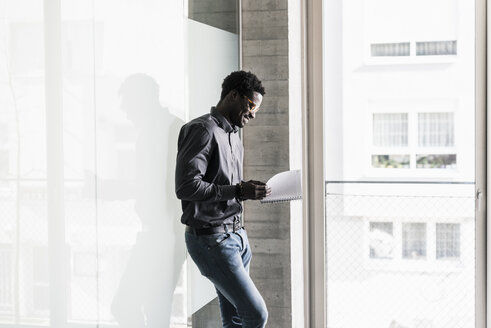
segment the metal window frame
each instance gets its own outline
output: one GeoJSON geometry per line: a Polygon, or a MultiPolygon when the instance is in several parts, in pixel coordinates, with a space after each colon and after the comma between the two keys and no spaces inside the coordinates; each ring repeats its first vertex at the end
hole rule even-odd
{"type": "Polygon", "coordinates": [[[490,153],[487,149],[487,145],[491,143],[487,143],[487,126],[489,123],[487,120],[487,94],[489,91],[487,87],[487,75],[490,73],[487,70],[487,38],[488,32],[487,19],[488,15],[487,10],[487,0],[475,0],[475,184],[476,206],[475,216],[476,222],[476,228],[475,232],[476,240],[476,292],[475,296],[476,306],[476,327],[483,328],[487,326],[487,317],[490,313],[487,310],[487,267],[489,262],[487,258],[487,222],[487,208],[486,204],[487,194],[487,179],[488,163],[487,158],[490,153]]]}
{"type": "Polygon", "coordinates": [[[303,127],[302,139],[303,157],[303,177],[304,255],[304,299],[305,327],[326,327],[326,300],[327,286],[325,286],[325,219],[324,201],[325,189],[324,165],[323,102],[323,6],[322,0],[302,0],[301,28],[302,42],[302,77],[303,111],[302,115],[303,127]]]}

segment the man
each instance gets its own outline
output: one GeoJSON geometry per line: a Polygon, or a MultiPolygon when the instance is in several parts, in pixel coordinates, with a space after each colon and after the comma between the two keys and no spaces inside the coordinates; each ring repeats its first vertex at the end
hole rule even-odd
{"type": "Polygon", "coordinates": [[[271,194],[271,189],[262,182],[251,180],[246,182],[242,181],[243,146],[237,132],[255,116],[260,107],[265,90],[258,78],[250,72],[236,71],[225,78],[222,85],[221,99],[216,106],[211,108],[211,113],[195,119],[184,125],[181,129],[178,141],[178,150],[176,166],[176,193],[182,204],[183,214],[180,222],[186,225],[185,241],[190,255],[202,274],[214,284],[218,295],[223,327],[241,327],[248,328],[265,327],[268,313],[263,299],[249,276],[249,266],[251,258],[251,252],[246,232],[241,223],[242,200],[253,199],[261,199],[271,194]]]}

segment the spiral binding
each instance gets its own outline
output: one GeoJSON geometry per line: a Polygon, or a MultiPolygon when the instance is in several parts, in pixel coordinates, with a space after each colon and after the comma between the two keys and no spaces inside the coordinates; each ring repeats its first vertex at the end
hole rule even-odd
{"type": "Polygon", "coordinates": [[[288,201],[297,200],[303,199],[302,198],[302,196],[294,196],[296,197],[284,198],[286,199],[269,200],[262,200],[259,202],[264,203],[279,203],[288,201]]]}

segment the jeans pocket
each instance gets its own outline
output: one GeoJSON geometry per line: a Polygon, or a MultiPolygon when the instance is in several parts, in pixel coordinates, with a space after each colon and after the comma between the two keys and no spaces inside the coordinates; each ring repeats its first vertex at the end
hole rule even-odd
{"type": "Polygon", "coordinates": [[[230,237],[230,233],[218,233],[220,234],[215,234],[206,236],[205,241],[208,250],[210,250],[219,246],[230,237]]]}

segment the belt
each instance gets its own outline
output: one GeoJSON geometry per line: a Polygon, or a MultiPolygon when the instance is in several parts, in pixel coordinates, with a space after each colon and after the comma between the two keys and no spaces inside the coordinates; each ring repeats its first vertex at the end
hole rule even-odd
{"type": "Polygon", "coordinates": [[[240,221],[236,220],[233,224],[224,224],[220,226],[213,227],[207,228],[195,228],[188,226],[186,226],[186,232],[196,235],[208,235],[217,233],[236,232],[243,228],[243,226],[241,226],[240,221]]]}

